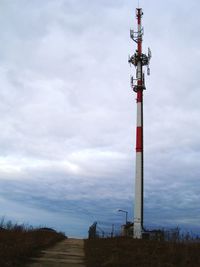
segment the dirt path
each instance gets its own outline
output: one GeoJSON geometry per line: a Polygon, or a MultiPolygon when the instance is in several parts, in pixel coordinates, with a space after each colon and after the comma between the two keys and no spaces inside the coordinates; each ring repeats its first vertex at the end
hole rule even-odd
{"type": "Polygon", "coordinates": [[[79,239],[67,239],[57,244],[53,247],[43,251],[42,252],[43,255],[39,258],[34,258],[32,264],[28,265],[28,267],[85,267],[84,260],[84,252],[83,248],[84,244],[84,241],[79,239]]]}

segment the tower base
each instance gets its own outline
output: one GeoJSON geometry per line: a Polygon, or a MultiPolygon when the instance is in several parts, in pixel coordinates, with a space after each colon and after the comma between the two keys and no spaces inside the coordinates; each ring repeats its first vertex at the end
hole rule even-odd
{"type": "Polygon", "coordinates": [[[133,237],[133,238],[138,239],[142,239],[143,228],[141,224],[142,223],[134,222],[133,237]]]}

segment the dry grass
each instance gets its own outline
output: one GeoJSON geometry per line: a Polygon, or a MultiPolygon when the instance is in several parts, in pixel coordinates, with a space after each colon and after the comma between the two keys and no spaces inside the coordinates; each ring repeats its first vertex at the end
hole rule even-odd
{"type": "Polygon", "coordinates": [[[54,244],[59,241],[63,240],[65,237],[63,234],[52,231],[48,231],[37,229],[28,229],[24,227],[10,224],[10,226],[6,229],[0,228],[0,266],[3,267],[22,267],[27,262],[30,257],[37,255],[40,250],[54,244]]]}
{"type": "Polygon", "coordinates": [[[101,239],[85,240],[85,250],[87,267],[155,267],[200,267],[200,243],[188,243],[164,242],[144,240],[137,240],[126,238],[115,238],[111,239],[101,239]]]}

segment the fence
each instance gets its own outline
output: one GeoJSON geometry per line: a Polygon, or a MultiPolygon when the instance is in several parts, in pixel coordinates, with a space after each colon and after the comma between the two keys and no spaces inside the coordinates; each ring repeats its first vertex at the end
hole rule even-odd
{"type": "Polygon", "coordinates": [[[96,238],[106,238],[110,237],[110,238],[118,236],[121,236],[121,225],[119,224],[115,224],[104,222],[94,222],[89,228],[88,234],[89,238],[89,239],[96,238]]]}
{"type": "MultiPolygon", "coordinates": [[[[133,223],[129,222],[125,225],[106,223],[108,222],[94,222],[89,228],[88,235],[89,239],[100,238],[109,238],[121,236],[132,237],[133,235],[133,223]]],[[[199,242],[200,240],[199,236],[188,233],[182,233],[179,227],[174,227],[176,228],[167,229],[163,229],[165,228],[160,229],[144,230],[143,235],[143,239],[155,240],[164,241],[180,242],[185,241],[189,242],[190,241],[194,241],[199,242]]]]}

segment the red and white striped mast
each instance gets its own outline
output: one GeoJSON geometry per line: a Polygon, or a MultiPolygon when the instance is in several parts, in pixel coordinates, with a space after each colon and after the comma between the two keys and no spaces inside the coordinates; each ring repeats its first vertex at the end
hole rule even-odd
{"type": "Polygon", "coordinates": [[[136,166],[135,187],[135,191],[134,212],[134,229],[133,234],[134,238],[138,238],[138,239],[142,238],[143,228],[143,90],[147,88],[145,88],[145,76],[143,72],[143,66],[147,66],[147,74],[150,74],[149,64],[151,57],[151,52],[148,48],[148,56],[142,53],[143,30],[141,21],[143,13],[141,8],[137,8],[136,13],[138,28],[135,33],[132,29],[130,32],[131,39],[137,43],[137,48],[133,56],[129,57],[129,63],[134,65],[136,68],[136,78],[131,77],[131,86],[134,92],[136,92],[137,96],[136,100],[137,104],[137,115],[136,138],[136,166]]]}

